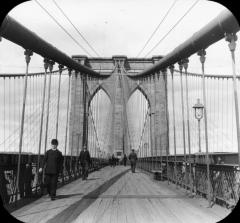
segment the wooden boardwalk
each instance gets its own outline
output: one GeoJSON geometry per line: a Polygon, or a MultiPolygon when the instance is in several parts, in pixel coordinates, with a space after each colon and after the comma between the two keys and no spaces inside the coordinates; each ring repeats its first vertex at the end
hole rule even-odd
{"type": "Polygon", "coordinates": [[[231,211],[216,205],[211,208],[207,208],[207,200],[198,198],[189,198],[183,191],[176,189],[175,185],[168,185],[167,182],[154,181],[151,176],[141,172],[139,170],[135,173],[131,173],[128,167],[117,166],[119,167],[106,167],[96,172],[90,174],[88,181],[77,180],[57,190],[57,200],[51,201],[49,197],[45,196],[26,206],[10,214],[23,222],[38,223],[64,223],[68,222],[81,223],[146,223],[173,222],[192,223],[198,222],[205,223],[209,222],[213,223],[219,221],[228,215],[231,211]]]}

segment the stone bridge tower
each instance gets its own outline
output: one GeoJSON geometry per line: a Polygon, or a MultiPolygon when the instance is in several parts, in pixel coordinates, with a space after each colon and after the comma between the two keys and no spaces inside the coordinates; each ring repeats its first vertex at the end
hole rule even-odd
{"type": "Polygon", "coordinates": [[[108,147],[109,152],[111,153],[118,150],[122,151],[124,147],[127,154],[129,151],[130,144],[128,136],[128,122],[126,108],[127,103],[132,94],[138,89],[142,92],[149,104],[151,116],[151,143],[153,155],[159,155],[162,149],[162,155],[166,155],[168,152],[168,121],[167,98],[167,84],[166,71],[162,71],[146,78],[144,77],[135,77],[138,73],[157,62],[161,58],[160,56],[146,59],[140,58],[128,58],[125,56],[114,56],[111,58],[87,58],[86,56],[76,55],[72,58],[82,64],[102,74],[102,78],[95,78],[86,76],[79,73],[72,73],[70,121],[69,134],[69,145],[73,152],[72,155],[78,155],[85,142],[87,133],[86,122],[84,122],[84,114],[88,114],[88,109],[92,99],[97,92],[101,89],[107,94],[111,102],[112,108],[111,138],[108,147]],[[87,97],[83,97],[85,93],[87,97]]]}

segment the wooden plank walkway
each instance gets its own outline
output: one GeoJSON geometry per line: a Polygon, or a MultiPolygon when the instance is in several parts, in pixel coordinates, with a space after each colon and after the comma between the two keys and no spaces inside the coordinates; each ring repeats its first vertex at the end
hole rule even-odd
{"type": "Polygon", "coordinates": [[[134,173],[129,172],[129,167],[118,166],[116,167],[106,167],[96,172],[90,174],[88,181],[77,180],[57,190],[57,200],[51,201],[49,197],[45,196],[26,206],[10,214],[23,222],[40,223],[64,223],[68,222],[81,223],[138,223],[181,222],[185,223],[190,222],[213,223],[219,221],[228,215],[231,211],[216,205],[211,208],[207,208],[207,200],[198,198],[189,198],[182,190],[177,190],[175,185],[153,180],[151,176],[141,172],[139,170],[134,173]]]}

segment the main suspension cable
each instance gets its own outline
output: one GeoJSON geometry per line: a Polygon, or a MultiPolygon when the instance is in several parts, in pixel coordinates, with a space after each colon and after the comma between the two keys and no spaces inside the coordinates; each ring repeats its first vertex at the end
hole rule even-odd
{"type": "Polygon", "coordinates": [[[57,3],[55,0],[52,0],[56,6],[61,12],[64,16],[69,22],[81,37],[85,42],[92,50],[99,58],[100,56],[97,52],[91,45],[83,35],[72,22],[63,10],[57,3]]]}
{"type": "Polygon", "coordinates": [[[146,42],[143,47],[139,52],[137,56],[135,57],[139,57],[142,52],[146,47],[159,28],[162,23],[163,23],[170,12],[173,8],[177,1],[178,0],[175,0],[166,13],[160,22],[155,29],[146,42]]]}
{"type": "Polygon", "coordinates": [[[198,1],[195,1],[193,5],[186,11],[188,12],[185,12],[185,13],[175,24],[163,37],[159,40],[157,44],[155,44],[155,46],[143,57],[146,57],[160,44],[170,33],[183,19],[193,8],[200,0],[196,0],[198,1]]]}
{"type": "Polygon", "coordinates": [[[42,6],[44,5],[42,5],[36,0],[35,1],[48,15],[53,19],[55,23],[57,23],[58,26],[70,37],[81,49],[90,56],[93,56],[77,41],[61,24],[60,24],[55,17],[50,14],[47,9],[42,6]]]}

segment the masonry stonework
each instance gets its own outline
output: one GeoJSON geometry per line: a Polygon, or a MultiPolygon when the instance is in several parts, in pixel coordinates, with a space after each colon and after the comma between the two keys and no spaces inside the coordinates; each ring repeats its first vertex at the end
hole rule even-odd
{"type": "MultiPolygon", "coordinates": [[[[158,61],[162,57],[157,57],[146,59],[132,58],[128,58],[125,56],[114,56],[111,58],[89,58],[77,55],[72,57],[78,62],[100,73],[107,77],[99,79],[86,76],[87,88],[86,102],[89,108],[92,99],[97,92],[101,89],[108,95],[112,105],[111,124],[107,126],[111,126],[111,140],[108,146],[109,153],[113,153],[115,151],[122,151],[124,147],[127,154],[130,148],[130,143],[127,136],[128,135],[126,106],[129,99],[134,92],[138,89],[144,94],[150,106],[151,114],[151,150],[153,155],[166,155],[168,152],[168,130],[167,99],[166,88],[167,84],[166,80],[166,71],[162,71],[158,73],[153,74],[149,77],[141,78],[134,78],[135,75],[158,61]]],[[[86,74],[74,73],[72,75],[71,100],[69,132],[69,146],[70,150],[74,156],[78,156],[82,147],[84,133],[83,122],[84,115],[83,94],[83,76],[86,74]]]]}

